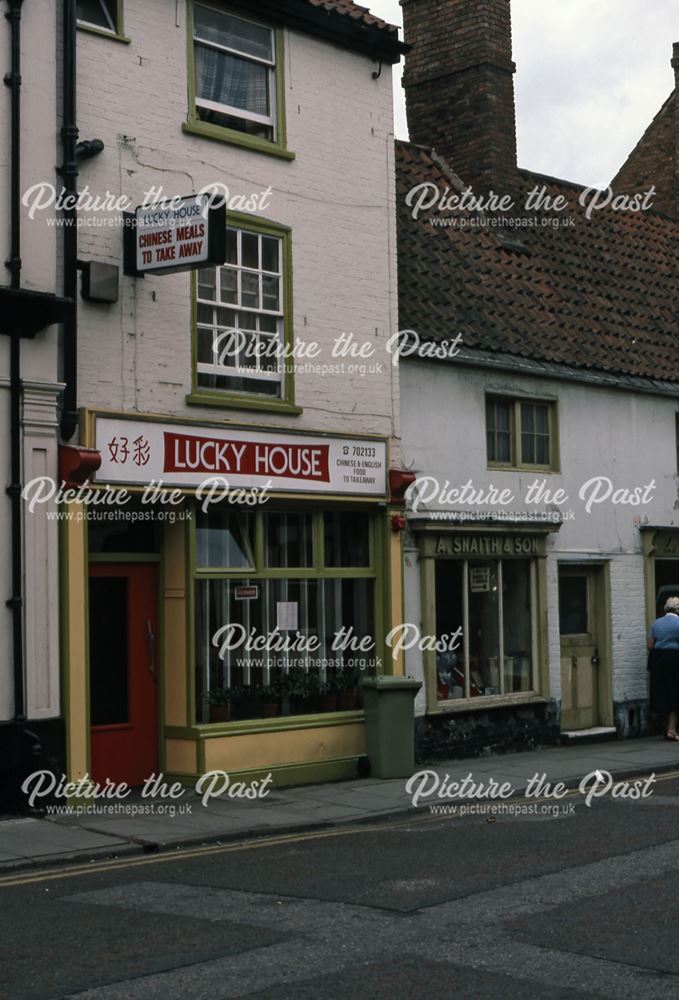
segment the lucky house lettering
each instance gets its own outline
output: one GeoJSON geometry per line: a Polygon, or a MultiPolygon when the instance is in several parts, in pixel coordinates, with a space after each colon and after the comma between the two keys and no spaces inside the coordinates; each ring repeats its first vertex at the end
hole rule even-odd
{"type": "Polygon", "coordinates": [[[207,438],[171,433],[165,433],[165,472],[229,473],[233,475],[249,475],[303,479],[327,482],[329,478],[328,445],[252,442],[207,438]]]}

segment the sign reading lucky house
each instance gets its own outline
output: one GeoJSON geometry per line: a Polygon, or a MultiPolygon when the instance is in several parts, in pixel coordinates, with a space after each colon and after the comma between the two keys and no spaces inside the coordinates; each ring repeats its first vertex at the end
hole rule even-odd
{"type": "Polygon", "coordinates": [[[169,200],[152,206],[140,206],[126,216],[127,222],[124,231],[124,272],[129,275],[173,273],[205,266],[209,264],[223,264],[225,259],[226,209],[224,202],[214,205],[214,195],[205,193],[169,200]]]}
{"type": "Polygon", "coordinates": [[[232,488],[261,487],[270,481],[272,491],[308,492],[384,496],[386,492],[387,453],[385,440],[361,439],[256,431],[238,428],[215,428],[98,416],[95,422],[95,446],[103,457],[93,482],[112,484],[146,485],[152,480],[171,486],[196,486],[212,477],[223,477],[232,488]]]}

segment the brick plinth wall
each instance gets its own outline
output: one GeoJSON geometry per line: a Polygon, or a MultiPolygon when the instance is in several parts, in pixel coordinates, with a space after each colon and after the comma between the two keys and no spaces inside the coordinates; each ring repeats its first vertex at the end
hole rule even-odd
{"type": "Polygon", "coordinates": [[[547,704],[476,711],[462,714],[422,716],[415,719],[415,749],[418,762],[440,759],[472,758],[488,754],[530,750],[559,743],[558,703],[551,701],[547,704]]]}

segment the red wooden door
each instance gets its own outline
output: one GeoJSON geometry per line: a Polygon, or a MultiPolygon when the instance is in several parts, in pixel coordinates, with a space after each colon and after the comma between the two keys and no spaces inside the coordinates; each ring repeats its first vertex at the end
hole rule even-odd
{"type": "Polygon", "coordinates": [[[100,564],[90,565],[89,600],[91,775],[96,782],[109,778],[115,782],[125,782],[132,787],[142,784],[145,779],[158,770],[158,719],[156,643],[157,624],[156,567],[151,564],[100,564]]]}

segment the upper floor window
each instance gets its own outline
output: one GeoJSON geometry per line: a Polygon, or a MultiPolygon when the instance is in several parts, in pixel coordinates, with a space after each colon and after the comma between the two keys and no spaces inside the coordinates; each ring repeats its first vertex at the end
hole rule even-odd
{"type": "Polygon", "coordinates": [[[197,117],[202,121],[242,132],[265,140],[276,141],[276,48],[274,31],[267,26],[200,4],[193,4],[193,38],[195,57],[195,101],[197,117]]]}
{"type": "Polygon", "coordinates": [[[101,30],[115,34],[119,34],[121,30],[119,4],[119,0],[77,0],[76,9],[77,20],[80,25],[101,30]]]}
{"type": "Polygon", "coordinates": [[[230,225],[227,230],[227,253],[224,265],[199,270],[196,283],[196,391],[225,390],[232,392],[256,394],[281,400],[289,399],[290,379],[286,377],[284,349],[291,336],[291,309],[288,277],[290,265],[289,230],[256,220],[242,226],[230,225]]]}
{"type": "Polygon", "coordinates": [[[486,401],[486,429],[487,459],[490,466],[513,468],[531,468],[554,471],[557,467],[556,414],[555,403],[548,401],[532,401],[502,397],[487,396],[486,401]]]}

